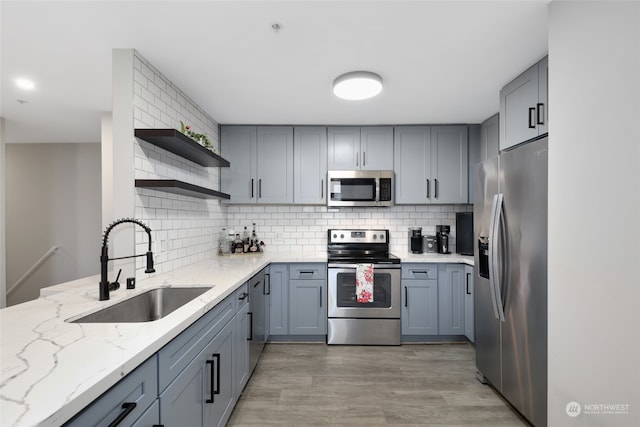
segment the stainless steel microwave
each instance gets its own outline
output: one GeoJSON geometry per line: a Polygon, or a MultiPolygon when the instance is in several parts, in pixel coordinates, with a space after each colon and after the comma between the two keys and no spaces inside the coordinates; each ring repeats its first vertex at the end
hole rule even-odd
{"type": "Polygon", "coordinates": [[[328,171],[327,182],[328,186],[327,191],[327,207],[377,207],[392,206],[394,199],[394,172],[391,170],[358,170],[354,171],[328,171]]]}

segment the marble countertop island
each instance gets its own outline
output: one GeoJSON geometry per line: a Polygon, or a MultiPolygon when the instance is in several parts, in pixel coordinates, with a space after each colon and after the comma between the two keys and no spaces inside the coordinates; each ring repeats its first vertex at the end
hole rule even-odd
{"type": "MultiPolygon", "coordinates": [[[[98,301],[98,275],[42,289],[39,299],[0,310],[0,360],[1,372],[0,395],[0,426],[60,426],[72,417],[169,342],[263,268],[271,263],[326,262],[326,253],[310,254],[267,254],[214,257],[169,273],[153,275],[138,280],[135,290],[120,289],[112,292],[110,301],[98,301]],[[68,323],[72,320],[158,286],[211,286],[210,290],[163,318],[152,322],[138,323],[68,323]]],[[[421,254],[396,254],[405,262],[463,263],[473,265],[473,258],[456,255],[421,254]]]]}

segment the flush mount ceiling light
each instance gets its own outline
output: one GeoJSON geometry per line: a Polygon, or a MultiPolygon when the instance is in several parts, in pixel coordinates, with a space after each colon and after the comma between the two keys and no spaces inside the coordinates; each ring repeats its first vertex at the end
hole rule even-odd
{"type": "Polygon", "coordinates": [[[27,90],[32,90],[36,87],[35,86],[34,82],[28,79],[24,78],[17,78],[16,80],[15,78],[15,83],[20,89],[27,90]]]}
{"type": "Polygon", "coordinates": [[[354,71],[342,75],[336,78],[333,83],[333,90],[335,95],[340,98],[348,100],[362,100],[371,98],[379,94],[382,90],[382,77],[372,72],[364,71],[354,71]]]}

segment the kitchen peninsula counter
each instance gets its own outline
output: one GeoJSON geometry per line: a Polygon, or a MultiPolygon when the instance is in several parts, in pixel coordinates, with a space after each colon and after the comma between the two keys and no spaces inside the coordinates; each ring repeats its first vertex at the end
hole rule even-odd
{"type": "MultiPolygon", "coordinates": [[[[217,256],[167,273],[150,275],[138,279],[136,289],[128,291],[123,284],[119,290],[111,292],[111,300],[98,301],[98,275],[73,281],[43,289],[38,299],[0,310],[1,345],[0,426],[59,426],[71,418],[223,300],[270,263],[327,262],[326,253],[262,253],[255,255],[237,255],[217,256]],[[211,286],[210,290],[163,318],[152,322],[138,323],[71,323],[67,322],[158,286],[211,286]]],[[[404,262],[473,263],[472,257],[431,254],[398,254],[404,262]]]]}

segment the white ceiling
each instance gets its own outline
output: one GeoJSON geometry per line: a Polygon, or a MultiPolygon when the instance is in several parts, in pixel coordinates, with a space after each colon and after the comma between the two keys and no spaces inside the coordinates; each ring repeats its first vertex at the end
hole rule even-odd
{"type": "Polygon", "coordinates": [[[0,2],[1,36],[1,116],[5,118],[5,142],[98,142],[100,138],[100,114],[111,109],[111,56],[113,48],[134,48],[222,124],[391,124],[414,123],[479,123],[498,110],[498,89],[547,53],[547,1],[132,1],[126,2],[104,1],[4,1],[0,2]],[[371,70],[383,76],[385,86],[380,96],[366,101],[343,101],[332,96],[331,83],[341,73],[356,70],[371,70]],[[15,86],[13,79],[24,76],[34,80],[37,89],[26,93],[15,86]],[[275,21],[285,26],[278,34],[270,27],[275,21]]]}

